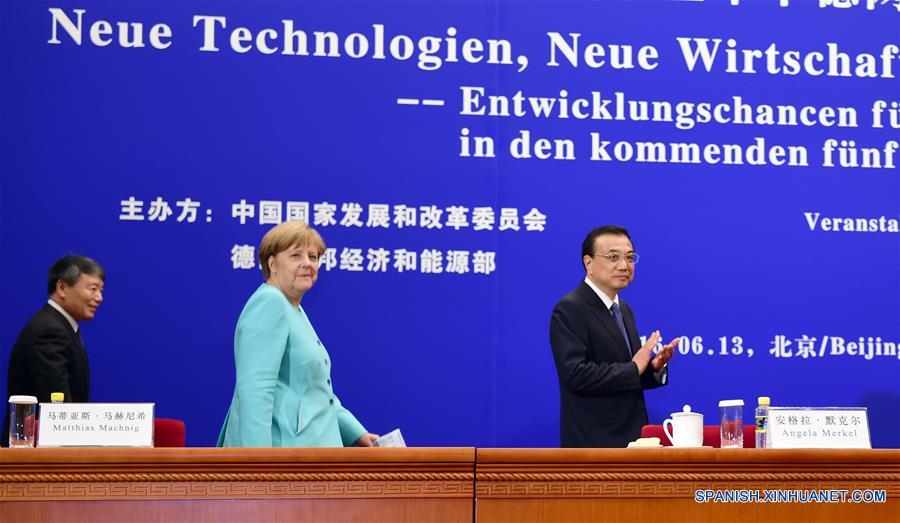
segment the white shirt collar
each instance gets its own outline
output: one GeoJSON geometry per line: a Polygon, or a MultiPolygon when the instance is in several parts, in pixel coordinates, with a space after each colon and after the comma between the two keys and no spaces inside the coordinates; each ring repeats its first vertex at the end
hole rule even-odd
{"type": "Polygon", "coordinates": [[[47,303],[61,313],[71,326],[74,332],[78,333],[78,324],[70,314],[66,311],[57,303],[53,299],[48,299],[47,303]]]}
{"type": "Polygon", "coordinates": [[[586,276],[584,281],[598,296],[601,299],[608,310],[610,309],[613,303],[618,305],[619,303],[618,295],[612,298],[609,297],[602,291],[592,282],[588,276],[586,276]]]}

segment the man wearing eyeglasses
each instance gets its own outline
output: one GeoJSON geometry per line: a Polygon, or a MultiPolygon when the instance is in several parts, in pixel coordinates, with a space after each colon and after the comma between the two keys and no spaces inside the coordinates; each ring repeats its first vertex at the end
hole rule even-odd
{"type": "Polygon", "coordinates": [[[587,275],[577,288],[562,298],[555,307],[551,318],[550,339],[559,378],[561,401],[560,422],[562,447],[623,447],[640,436],[641,427],[648,422],[643,390],[667,384],[667,366],[677,344],[677,338],[664,347],[654,356],[653,351],[660,339],[659,331],[654,331],[642,347],[632,310],[618,295],[634,279],[634,269],[639,257],[626,230],[620,226],[608,225],[590,230],[582,245],[582,261],[587,275]]]}

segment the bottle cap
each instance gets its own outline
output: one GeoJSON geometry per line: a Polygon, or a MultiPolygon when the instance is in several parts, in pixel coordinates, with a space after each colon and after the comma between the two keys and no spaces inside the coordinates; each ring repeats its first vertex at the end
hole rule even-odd
{"type": "Polygon", "coordinates": [[[51,402],[56,403],[60,403],[64,402],[64,393],[60,392],[54,392],[50,394],[51,402]]]}
{"type": "Polygon", "coordinates": [[[723,400],[719,402],[719,407],[731,407],[744,406],[744,402],[740,398],[735,400],[723,400]]]}
{"type": "Polygon", "coordinates": [[[758,397],[758,404],[761,405],[769,405],[770,403],[770,397],[765,396],[762,396],[758,397]]]}

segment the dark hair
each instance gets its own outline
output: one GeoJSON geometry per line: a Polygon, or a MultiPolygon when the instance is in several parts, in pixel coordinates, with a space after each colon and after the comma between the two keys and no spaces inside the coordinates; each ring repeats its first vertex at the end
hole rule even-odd
{"type": "Polygon", "coordinates": [[[581,255],[582,265],[584,256],[595,256],[594,247],[595,239],[599,236],[607,234],[625,236],[634,245],[626,229],[620,226],[614,225],[605,225],[592,229],[586,236],[582,244],[582,253],[581,255]]]}
{"type": "Polygon", "coordinates": [[[71,286],[75,285],[80,278],[82,274],[94,275],[105,281],[105,273],[103,268],[94,260],[83,256],[75,255],[67,255],[54,262],[49,271],[48,284],[48,295],[52,295],[55,291],[58,281],[61,280],[71,286]]]}

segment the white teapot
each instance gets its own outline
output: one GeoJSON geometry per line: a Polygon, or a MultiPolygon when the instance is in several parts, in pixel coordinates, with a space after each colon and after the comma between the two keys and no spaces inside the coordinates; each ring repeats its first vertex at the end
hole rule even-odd
{"type": "Polygon", "coordinates": [[[663,424],[663,428],[666,435],[675,447],[701,447],[703,444],[703,414],[691,412],[691,406],[685,405],[682,412],[671,413],[671,419],[666,419],[663,424]]]}

